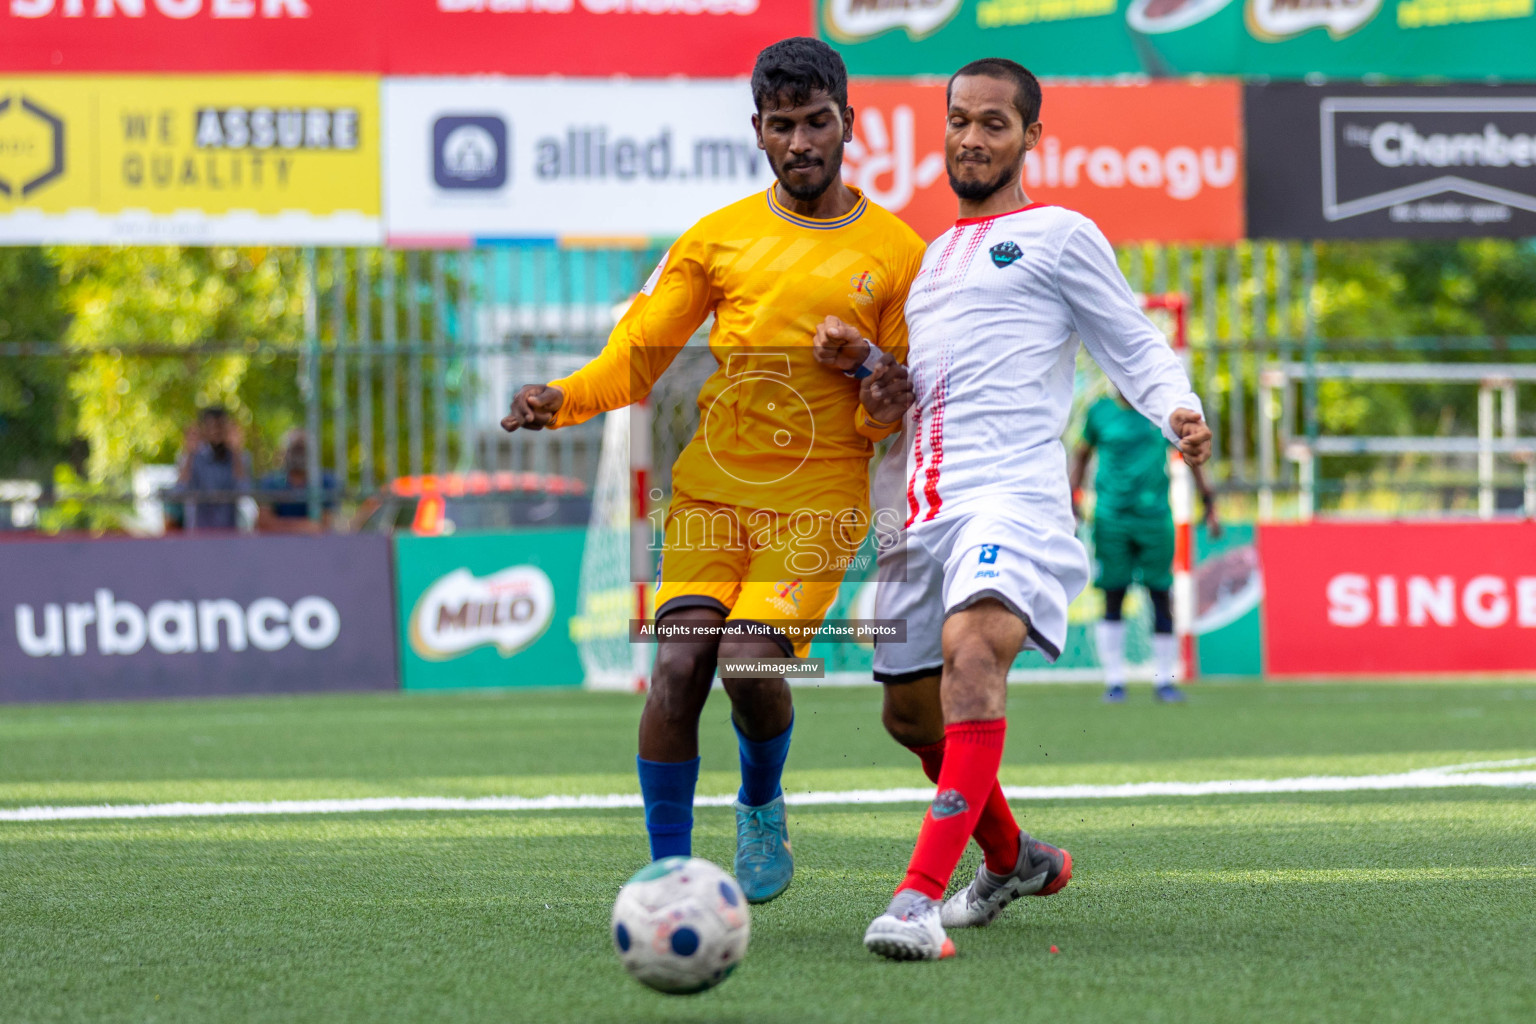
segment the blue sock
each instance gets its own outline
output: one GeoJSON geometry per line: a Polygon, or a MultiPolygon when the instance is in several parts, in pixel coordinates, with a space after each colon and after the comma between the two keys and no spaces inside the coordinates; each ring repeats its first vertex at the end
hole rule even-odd
{"type": "Polygon", "coordinates": [[[764,741],[752,741],[736,728],[739,744],[742,784],[738,796],[740,803],[749,806],[760,806],[774,799],[782,793],[780,782],[789,749],[793,727],[793,717],[790,724],[780,736],[764,741]]]}
{"type": "Polygon", "coordinates": [[[637,757],[637,768],[644,804],[645,821],[653,860],[674,856],[691,856],[691,838],[693,801],[701,762],[698,757],[679,763],[654,762],[637,757]]]}

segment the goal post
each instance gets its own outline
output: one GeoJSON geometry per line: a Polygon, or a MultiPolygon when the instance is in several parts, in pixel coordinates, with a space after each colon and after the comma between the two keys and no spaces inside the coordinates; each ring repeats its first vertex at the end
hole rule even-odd
{"type": "MultiPolygon", "coordinates": [[[[1192,472],[1176,450],[1170,450],[1170,501],[1175,527],[1174,585],[1172,599],[1175,632],[1179,639],[1179,679],[1192,681],[1198,673],[1193,626],[1196,608],[1193,575],[1194,549],[1194,482],[1192,472]]],[[[1192,355],[1188,339],[1188,300],[1184,293],[1139,295],[1144,310],[1164,332],[1171,346],[1180,359],[1189,378],[1193,381],[1192,355]]]]}
{"type": "Polygon", "coordinates": [[[571,635],[583,667],[584,685],[590,689],[642,691],[647,683],[652,645],[630,641],[630,619],[644,620],[648,614],[651,541],[648,514],[650,482],[649,409],[642,404],[606,413],[593,502],[581,561],[577,612],[571,621],[571,635]]]}

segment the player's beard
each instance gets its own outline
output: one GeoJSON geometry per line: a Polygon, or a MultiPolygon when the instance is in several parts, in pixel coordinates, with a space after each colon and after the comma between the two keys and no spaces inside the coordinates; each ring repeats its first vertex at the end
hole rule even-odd
{"type": "Polygon", "coordinates": [[[959,199],[975,202],[983,201],[999,190],[1020,180],[1026,151],[1021,148],[1017,158],[995,178],[988,180],[963,180],[957,177],[953,166],[946,166],[951,189],[959,199]]]}
{"type": "Polygon", "coordinates": [[[821,165],[824,175],[820,180],[797,188],[790,185],[785,176],[788,166],[775,161],[771,155],[768,157],[770,166],[776,177],[780,186],[794,199],[801,202],[814,202],[822,196],[836,179],[841,168],[843,160],[844,144],[840,139],[836,148],[826,161],[821,165]]]}

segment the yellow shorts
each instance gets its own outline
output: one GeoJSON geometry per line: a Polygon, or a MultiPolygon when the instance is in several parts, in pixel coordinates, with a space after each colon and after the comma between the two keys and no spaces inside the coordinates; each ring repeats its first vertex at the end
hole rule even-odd
{"type": "Polygon", "coordinates": [[[772,512],[677,496],[669,508],[655,595],[656,618],[683,608],[706,607],[722,611],[728,620],[769,623],[784,633],[783,644],[798,657],[806,657],[812,634],[834,601],[844,575],[868,529],[868,518],[860,513],[772,512]]]}

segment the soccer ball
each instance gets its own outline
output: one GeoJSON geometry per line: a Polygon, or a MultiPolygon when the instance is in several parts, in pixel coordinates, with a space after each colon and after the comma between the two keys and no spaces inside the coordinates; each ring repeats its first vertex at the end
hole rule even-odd
{"type": "Polygon", "coordinates": [[[704,991],[724,981],[746,953],[751,928],[745,896],[734,877],[706,860],[678,856],[661,859],[637,872],[620,891],[612,913],[611,934],[623,966],[636,978],[653,989],[672,994],[689,994],[704,991]]]}

